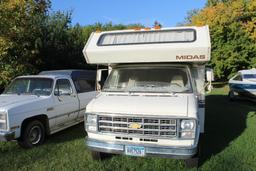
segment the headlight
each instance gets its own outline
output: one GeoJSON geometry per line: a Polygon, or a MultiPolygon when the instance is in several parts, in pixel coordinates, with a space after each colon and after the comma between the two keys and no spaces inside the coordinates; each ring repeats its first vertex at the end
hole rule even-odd
{"type": "Polygon", "coordinates": [[[86,121],[85,123],[85,127],[86,131],[91,132],[96,132],[97,130],[97,115],[93,114],[85,114],[86,121]]]}
{"type": "Polygon", "coordinates": [[[181,123],[181,129],[184,130],[193,130],[195,126],[195,121],[193,120],[182,120],[181,123]]]}
{"type": "Polygon", "coordinates": [[[181,132],[180,136],[182,137],[180,138],[189,138],[187,139],[191,138],[195,138],[195,132],[188,131],[186,132],[181,132]]]}
{"type": "Polygon", "coordinates": [[[97,122],[97,115],[88,114],[87,117],[86,122],[89,124],[96,124],[97,122]]]}
{"type": "Polygon", "coordinates": [[[92,125],[88,125],[87,127],[87,131],[97,132],[95,131],[97,131],[97,127],[92,125]]]}
{"type": "Polygon", "coordinates": [[[7,122],[6,119],[7,121],[7,116],[6,115],[8,114],[4,113],[0,113],[0,129],[5,130],[7,129],[7,122]]]}
{"type": "Polygon", "coordinates": [[[189,120],[183,119],[185,120],[181,120],[180,127],[180,138],[190,139],[195,138],[196,125],[196,121],[194,120],[189,120]]]}

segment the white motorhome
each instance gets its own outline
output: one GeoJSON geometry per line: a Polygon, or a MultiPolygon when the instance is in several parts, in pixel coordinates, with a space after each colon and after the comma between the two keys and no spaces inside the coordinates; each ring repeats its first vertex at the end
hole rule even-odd
{"type": "MultiPolygon", "coordinates": [[[[197,155],[200,136],[204,131],[205,105],[205,65],[210,59],[210,53],[211,51],[209,29],[207,25],[202,27],[181,27],[156,29],[126,30],[118,31],[96,32],[92,33],[83,51],[87,63],[108,66],[110,73],[100,94],[87,105],[85,117],[85,127],[88,134],[86,145],[91,149],[93,157],[99,157],[104,153],[112,153],[136,156],[155,156],[172,157],[184,159],[189,159],[197,155]]],[[[100,71],[98,71],[97,80],[100,80],[100,71]]]]}

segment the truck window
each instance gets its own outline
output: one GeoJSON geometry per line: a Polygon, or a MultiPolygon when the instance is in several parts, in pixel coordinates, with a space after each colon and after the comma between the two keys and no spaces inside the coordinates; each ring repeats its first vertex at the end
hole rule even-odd
{"type": "Polygon", "coordinates": [[[78,93],[82,93],[92,91],[96,90],[95,89],[95,81],[93,80],[82,79],[78,79],[74,81],[75,86],[78,93]]]}
{"type": "Polygon", "coordinates": [[[30,94],[41,96],[49,96],[51,93],[52,92],[53,80],[48,78],[34,78],[30,77],[32,78],[18,78],[13,81],[6,89],[3,93],[4,94],[15,94],[32,95],[30,94]]]}
{"type": "Polygon", "coordinates": [[[239,73],[233,80],[238,81],[242,81],[242,77],[239,73]]]}
{"type": "Polygon", "coordinates": [[[172,67],[138,67],[131,69],[125,68],[121,68],[113,69],[110,75],[105,84],[103,91],[118,91],[141,92],[192,92],[190,80],[186,68],[172,67]]]}
{"type": "Polygon", "coordinates": [[[56,85],[54,90],[54,94],[57,95],[69,95],[73,93],[73,90],[69,80],[65,79],[59,79],[58,81],[57,79],[56,85]]]}

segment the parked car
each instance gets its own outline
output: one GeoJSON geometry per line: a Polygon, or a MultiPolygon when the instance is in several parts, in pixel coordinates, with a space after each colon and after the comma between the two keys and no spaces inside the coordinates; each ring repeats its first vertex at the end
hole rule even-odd
{"type": "Polygon", "coordinates": [[[229,86],[230,90],[228,95],[231,101],[237,98],[245,98],[253,100],[255,100],[256,96],[256,69],[251,69],[249,70],[244,70],[238,71],[238,73],[233,77],[229,80],[229,86]]]}
{"type": "Polygon", "coordinates": [[[43,143],[46,135],[52,134],[59,131],[79,123],[82,122],[87,103],[96,96],[95,83],[96,71],[76,70],[59,70],[57,71],[46,71],[42,72],[38,75],[21,76],[14,79],[11,83],[0,96],[0,141],[4,141],[17,140],[20,147],[29,148],[43,143]]]}

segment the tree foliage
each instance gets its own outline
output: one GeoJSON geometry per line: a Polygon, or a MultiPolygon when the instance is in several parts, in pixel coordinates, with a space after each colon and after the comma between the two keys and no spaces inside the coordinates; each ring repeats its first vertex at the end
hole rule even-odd
{"type": "Polygon", "coordinates": [[[51,5],[49,0],[1,0],[0,3],[0,79],[0,92],[10,81],[12,79],[18,75],[29,74],[35,74],[43,70],[66,69],[80,69],[92,67],[87,65],[83,56],[82,50],[92,31],[101,30],[117,30],[135,27],[143,27],[139,24],[125,25],[114,25],[110,23],[105,24],[97,23],[93,25],[83,26],[77,24],[73,26],[71,23],[71,12],[57,12],[49,13],[50,5],[51,5]]]}
{"type": "Polygon", "coordinates": [[[14,76],[26,73],[32,73],[36,71],[36,65],[39,65],[41,61],[39,57],[38,40],[42,31],[40,24],[44,19],[47,14],[47,9],[49,8],[50,2],[47,0],[2,0],[0,3],[0,68],[0,89],[10,81],[14,76]]]}
{"type": "Polygon", "coordinates": [[[256,0],[235,0],[231,1],[211,0],[213,1],[208,1],[208,5],[197,13],[196,15],[192,15],[190,25],[209,25],[210,29],[212,46],[212,59],[210,64],[214,69],[216,76],[221,79],[226,79],[231,77],[237,70],[251,68],[256,66],[256,4],[256,0]]]}

